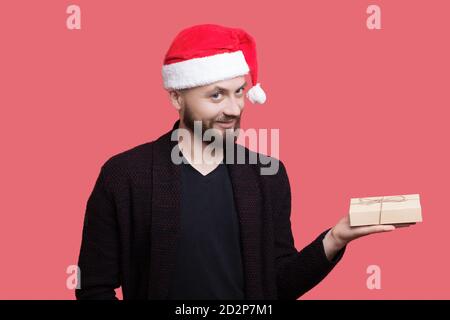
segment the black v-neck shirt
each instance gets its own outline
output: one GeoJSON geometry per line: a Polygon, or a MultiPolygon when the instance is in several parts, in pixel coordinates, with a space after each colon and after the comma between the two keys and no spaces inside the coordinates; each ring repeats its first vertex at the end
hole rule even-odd
{"type": "Polygon", "coordinates": [[[244,278],[241,254],[239,226],[237,212],[235,208],[231,181],[226,164],[222,162],[216,168],[205,176],[198,171],[188,162],[181,164],[181,228],[180,237],[178,243],[175,269],[171,279],[171,285],[169,289],[169,299],[244,299],[244,278]]]}

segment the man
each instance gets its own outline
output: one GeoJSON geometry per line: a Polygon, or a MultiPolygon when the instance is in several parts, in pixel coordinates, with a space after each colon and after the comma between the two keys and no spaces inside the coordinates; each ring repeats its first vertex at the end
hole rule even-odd
{"type": "Polygon", "coordinates": [[[233,141],[231,149],[226,148],[227,137],[239,130],[245,95],[253,103],[265,103],[266,96],[257,80],[256,52],[254,39],[242,29],[206,24],[188,28],[179,33],[166,54],[162,71],[164,86],[169,92],[171,102],[178,112],[180,117],[171,130],[156,140],[135,147],[112,157],[103,165],[87,204],[79,261],[81,288],[76,290],[77,299],[116,299],[114,288],[121,286],[124,299],[296,299],[319,283],[341,259],[347,244],[352,240],[364,235],[393,230],[395,226],[377,226],[350,228],[348,217],[344,217],[332,228],[326,230],[300,252],[295,249],[290,223],[291,197],[289,182],[285,167],[279,160],[276,174],[261,174],[261,169],[277,159],[255,153],[233,141]],[[205,150],[210,143],[203,138],[207,132],[214,132],[222,147],[197,161],[195,147],[205,150]],[[244,94],[247,84],[246,75],[250,72],[253,87],[244,94]],[[258,160],[255,164],[248,161],[255,154],[258,160]],[[239,154],[244,156],[244,163],[236,161],[239,154]],[[177,156],[182,159],[182,163],[176,163],[177,156]]]}

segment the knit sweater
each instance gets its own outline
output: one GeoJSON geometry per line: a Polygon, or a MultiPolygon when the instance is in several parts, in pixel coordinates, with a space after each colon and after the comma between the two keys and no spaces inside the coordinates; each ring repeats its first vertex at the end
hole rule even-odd
{"type": "MultiPolygon", "coordinates": [[[[179,119],[172,129],[154,141],[148,142],[114,155],[103,163],[86,206],[78,265],[80,269],[80,288],[75,291],[77,299],[117,299],[114,289],[121,286],[124,299],[167,299],[170,280],[173,273],[176,254],[175,250],[180,231],[180,166],[171,161],[171,151],[178,142],[171,139],[172,131],[179,126],[179,119]]],[[[341,259],[346,247],[341,250],[331,262],[327,259],[322,241],[329,228],[299,252],[295,247],[290,221],[291,209],[291,191],[285,165],[279,160],[279,171],[273,175],[261,175],[259,170],[268,163],[265,155],[257,154],[258,163],[249,163],[250,155],[254,152],[245,147],[235,143],[235,155],[243,151],[247,159],[246,163],[227,163],[232,184],[235,204],[238,215],[244,274],[245,299],[296,299],[315,286],[328,274],[341,259]]]]}

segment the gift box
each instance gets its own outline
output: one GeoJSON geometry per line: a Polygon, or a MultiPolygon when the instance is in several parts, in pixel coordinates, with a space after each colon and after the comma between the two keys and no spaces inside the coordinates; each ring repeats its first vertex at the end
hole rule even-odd
{"type": "Polygon", "coordinates": [[[359,226],[385,224],[400,225],[422,222],[422,215],[419,194],[408,194],[406,195],[384,196],[357,198],[352,198],[350,202],[350,209],[349,213],[350,221],[350,226],[359,226]]]}

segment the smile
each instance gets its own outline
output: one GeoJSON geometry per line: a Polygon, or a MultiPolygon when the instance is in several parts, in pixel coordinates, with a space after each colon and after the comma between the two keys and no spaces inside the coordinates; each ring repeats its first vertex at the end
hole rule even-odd
{"type": "Polygon", "coordinates": [[[218,125],[223,128],[233,128],[235,124],[235,123],[234,119],[233,121],[227,122],[217,122],[218,125]]]}

